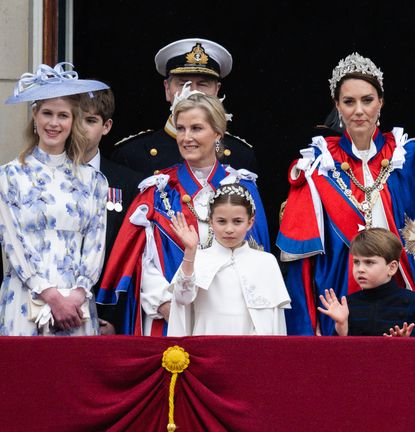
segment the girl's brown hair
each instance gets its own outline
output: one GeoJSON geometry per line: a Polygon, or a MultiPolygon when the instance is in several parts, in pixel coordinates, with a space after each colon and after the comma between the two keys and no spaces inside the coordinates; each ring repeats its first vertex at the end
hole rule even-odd
{"type": "Polygon", "coordinates": [[[238,183],[233,184],[225,185],[218,188],[214,196],[210,201],[210,209],[209,213],[211,217],[216,207],[222,204],[229,204],[237,206],[242,206],[246,209],[249,219],[255,214],[255,205],[252,196],[246,187],[238,183]]]}

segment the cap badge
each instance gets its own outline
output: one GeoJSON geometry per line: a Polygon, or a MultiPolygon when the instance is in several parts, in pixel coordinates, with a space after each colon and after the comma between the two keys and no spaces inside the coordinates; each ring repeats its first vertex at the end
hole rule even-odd
{"type": "Polygon", "coordinates": [[[189,53],[186,53],[186,62],[189,64],[201,64],[205,65],[208,63],[209,59],[208,55],[206,54],[204,49],[199,42],[192,49],[189,53]]]}

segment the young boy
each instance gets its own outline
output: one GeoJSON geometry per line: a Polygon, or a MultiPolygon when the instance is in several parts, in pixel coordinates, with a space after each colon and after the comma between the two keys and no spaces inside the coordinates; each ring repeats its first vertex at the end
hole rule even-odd
{"type": "Polygon", "coordinates": [[[415,324],[415,292],[399,287],[392,278],[398,270],[402,247],[400,240],[391,232],[383,228],[373,228],[361,232],[355,236],[350,245],[350,252],[353,258],[353,275],[362,290],[341,298],[341,304],[337,298],[333,289],[325,290],[325,296],[319,296],[324,308],[318,307],[319,311],[332,318],[335,322],[335,330],[339,336],[397,336],[406,337],[410,336],[415,324]]]}
{"type": "MultiPolygon", "coordinates": [[[[109,89],[93,92],[92,99],[88,93],[81,95],[80,107],[83,112],[83,124],[88,140],[85,162],[102,172],[107,178],[109,186],[107,204],[106,250],[104,264],[104,269],[118,232],[130,203],[138,192],[138,184],[143,179],[143,175],[111,161],[100,155],[99,146],[102,136],[107,135],[111,129],[113,123],[112,118],[115,106],[113,92],[109,89]]],[[[112,306],[97,305],[99,317],[105,319],[100,319],[101,334],[114,334],[114,326],[117,333],[123,333],[123,323],[124,317],[123,306],[124,298],[120,295],[119,304],[112,306]]],[[[94,288],[96,294],[101,282],[101,278],[94,288]]]]}

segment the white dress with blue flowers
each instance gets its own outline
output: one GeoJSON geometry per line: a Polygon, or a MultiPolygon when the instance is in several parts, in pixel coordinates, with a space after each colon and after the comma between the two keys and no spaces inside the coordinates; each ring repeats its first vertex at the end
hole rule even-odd
{"type": "Polygon", "coordinates": [[[31,335],[94,335],[99,333],[95,302],[91,288],[98,280],[102,267],[105,249],[107,181],[101,173],[87,165],[74,165],[65,153],[58,155],[48,155],[36,147],[32,154],[26,157],[26,164],[22,165],[17,159],[0,168],[0,239],[6,255],[8,266],[0,291],[0,335],[26,336],[31,335]],[[45,289],[50,287],[65,288],[83,287],[89,300],[91,319],[85,321],[81,327],[61,332],[52,326],[45,326],[40,329],[28,316],[28,305],[29,295],[35,297],[45,289]]]}

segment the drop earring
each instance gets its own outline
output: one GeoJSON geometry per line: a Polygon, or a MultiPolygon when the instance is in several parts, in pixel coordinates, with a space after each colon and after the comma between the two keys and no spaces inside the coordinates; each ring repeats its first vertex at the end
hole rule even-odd
{"type": "Polygon", "coordinates": [[[341,115],[340,111],[338,111],[339,123],[339,127],[342,128],[343,128],[342,118],[341,115]]]}
{"type": "Polygon", "coordinates": [[[381,126],[380,125],[380,119],[379,121],[380,117],[380,110],[378,113],[378,118],[376,124],[377,127],[381,126]]]}
{"type": "Polygon", "coordinates": [[[33,126],[33,131],[36,136],[37,133],[37,127],[35,122],[33,126]]]}
{"type": "Polygon", "coordinates": [[[215,149],[216,153],[218,153],[220,149],[220,140],[218,139],[216,140],[215,141],[215,149]]]}

